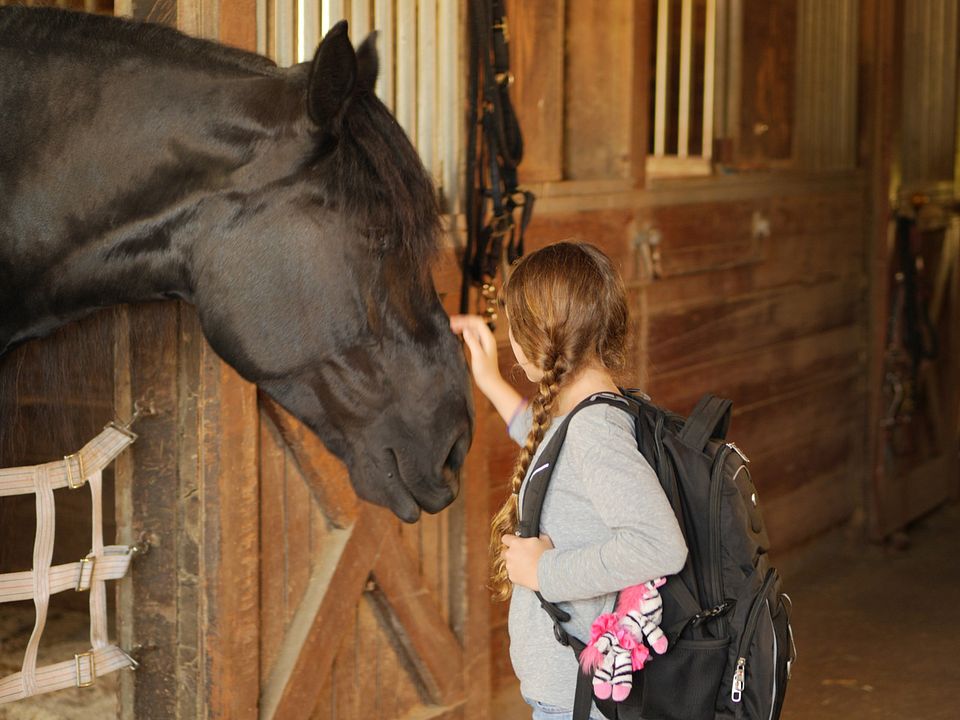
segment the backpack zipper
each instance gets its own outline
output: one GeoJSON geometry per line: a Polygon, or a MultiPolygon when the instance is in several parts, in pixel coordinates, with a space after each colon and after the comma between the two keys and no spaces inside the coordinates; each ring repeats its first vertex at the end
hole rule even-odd
{"type": "Polygon", "coordinates": [[[745,679],[746,657],[759,617],[760,611],[765,604],[769,607],[769,601],[767,597],[769,589],[776,577],[776,572],[772,567],[767,573],[758,593],[757,599],[749,613],[739,642],[737,663],[733,678],[731,693],[731,700],[738,704],[742,698],[742,693],[745,688],[745,679]]]}
{"type": "MultiPolygon", "coordinates": [[[[721,448],[713,467],[710,489],[710,571],[711,577],[712,605],[716,606],[724,602],[724,595],[721,566],[721,525],[722,473],[726,458],[731,451],[731,447],[728,443],[721,448]]],[[[721,617],[718,620],[722,632],[725,628],[725,619],[721,617]]]]}
{"type": "MultiPolygon", "coordinates": [[[[767,720],[773,720],[774,711],[776,707],[777,687],[778,645],[776,631],[772,626],[773,644],[773,684],[771,700],[770,713],[767,720]]],[[[765,602],[771,618],[771,626],[773,622],[772,609],[768,598],[765,602]]]]}

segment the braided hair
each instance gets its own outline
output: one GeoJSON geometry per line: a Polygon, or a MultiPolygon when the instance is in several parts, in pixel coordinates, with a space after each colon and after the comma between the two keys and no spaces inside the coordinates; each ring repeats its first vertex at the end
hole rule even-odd
{"type": "Polygon", "coordinates": [[[555,414],[557,400],[563,386],[592,363],[599,363],[611,372],[623,371],[626,357],[627,305],[623,282],[610,261],[599,249],[584,243],[560,242],[523,257],[514,267],[504,289],[505,308],[512,336],[529,361],[543,373],[531,403],[532,425],[524,445],[518,455],[510,481],[510,495],[492,520],[490,544],[492,559],[491,587],[497,600],[507,600],[512,593],[503,555],[502,535],[515,533],[519,525],[519,491],[532,461],[555,414]]]}

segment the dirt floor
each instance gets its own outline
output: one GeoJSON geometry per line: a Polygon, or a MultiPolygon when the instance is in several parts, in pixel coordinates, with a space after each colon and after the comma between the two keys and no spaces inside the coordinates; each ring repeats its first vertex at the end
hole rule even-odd
{"type": "MultiPolygon", "coordinates": [[[[117,672],[99,677],[93,686],[86,688],[73,688],[34,697],[0,706],[0,720],[109,720],[117,715],[117,672]]],[[[87,614],[73,610],[60,610],[53,607],[48,615],[48,623],[41,641],[37,666],[72,658],[74,654],[89,649],[89,620],[87,614]]],[[[34,614],[32,603],[19,602],[0,606],[0,678],[20,670],[25,647],[33,628],[34,614]]]]}
{"type": "MultiPolygon", "coordinates": [[[[795,558],[786,568],[785,589],[794,601],[794,626],[798,652],[781,719],[785,720],[960,720],[960,505],[952,504],[915,523],[895,546],[866,545],[850,532],[839,531],[807,552],[801,568],[795,558]]],[[[514,685],[498,694],[492,715],[497,720],[521,720],[531,716],[514,685]]]]}
{"type": "MultiPolygon", "coordinates": [[[[960,716],[960,558],[960,505],[950,505],[913,525],[896,546],[866,545],[849,532],[837,532],[805,553],[802,567],[795,558],[786,567],[785,587],[795,603],[794,625],[799,656],[787,694],[782,720],[957,720],[960,716]]],[[[116,716],[116,678],[116,674],[101,677],[93,688],[67,690],[0,707],[0,720],[105,720],[116,716]]],[[[33,621],[32,607],[19,603],[0,612],[0,676],[17,671],[33,621]]],[[[40,651],[48,660],[70,657],[86,643],[86,616],[67,611],[51,614],[51,631],[40,651]]],[[[497,697],[491,717],[496,720],[519,720],[530,717],[515,687],[508,688],[497,697]]]]}

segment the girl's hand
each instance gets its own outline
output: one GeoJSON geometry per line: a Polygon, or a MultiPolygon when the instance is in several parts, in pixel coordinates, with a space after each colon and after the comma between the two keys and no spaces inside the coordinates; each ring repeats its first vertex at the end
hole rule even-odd
{"type": "Polygon", "coordinates": [[[554,547],[550,538],[546,535],[541,535],[537,538],[523,538],[510,534],[506,534],[501,537],[505,547],[503,554],[509,579],[514,583],[535,591],[539,591],[537,568],[540,557],[548,550],[554,547]]]}
{"type": "Polygon", "coordinates": [[[470,351],[471,368],[475,381],[482,392],[489,394],[489,389],[496,385],[497,381],[502,379],[499,371],[496,339],[480,315],[455,315],[450,318],[451,329],[456,334],[462,335],[470,351]]]}

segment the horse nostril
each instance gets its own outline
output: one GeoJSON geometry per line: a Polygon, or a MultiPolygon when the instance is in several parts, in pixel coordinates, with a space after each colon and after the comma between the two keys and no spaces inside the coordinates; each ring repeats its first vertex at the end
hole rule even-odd
{"type": "Polygon", "coordinates": [[[456,471],[461,468],[465,459],[470,443],[469,433],[463,432],[454,443],[444,463],[444,467],[456,471]]]}

